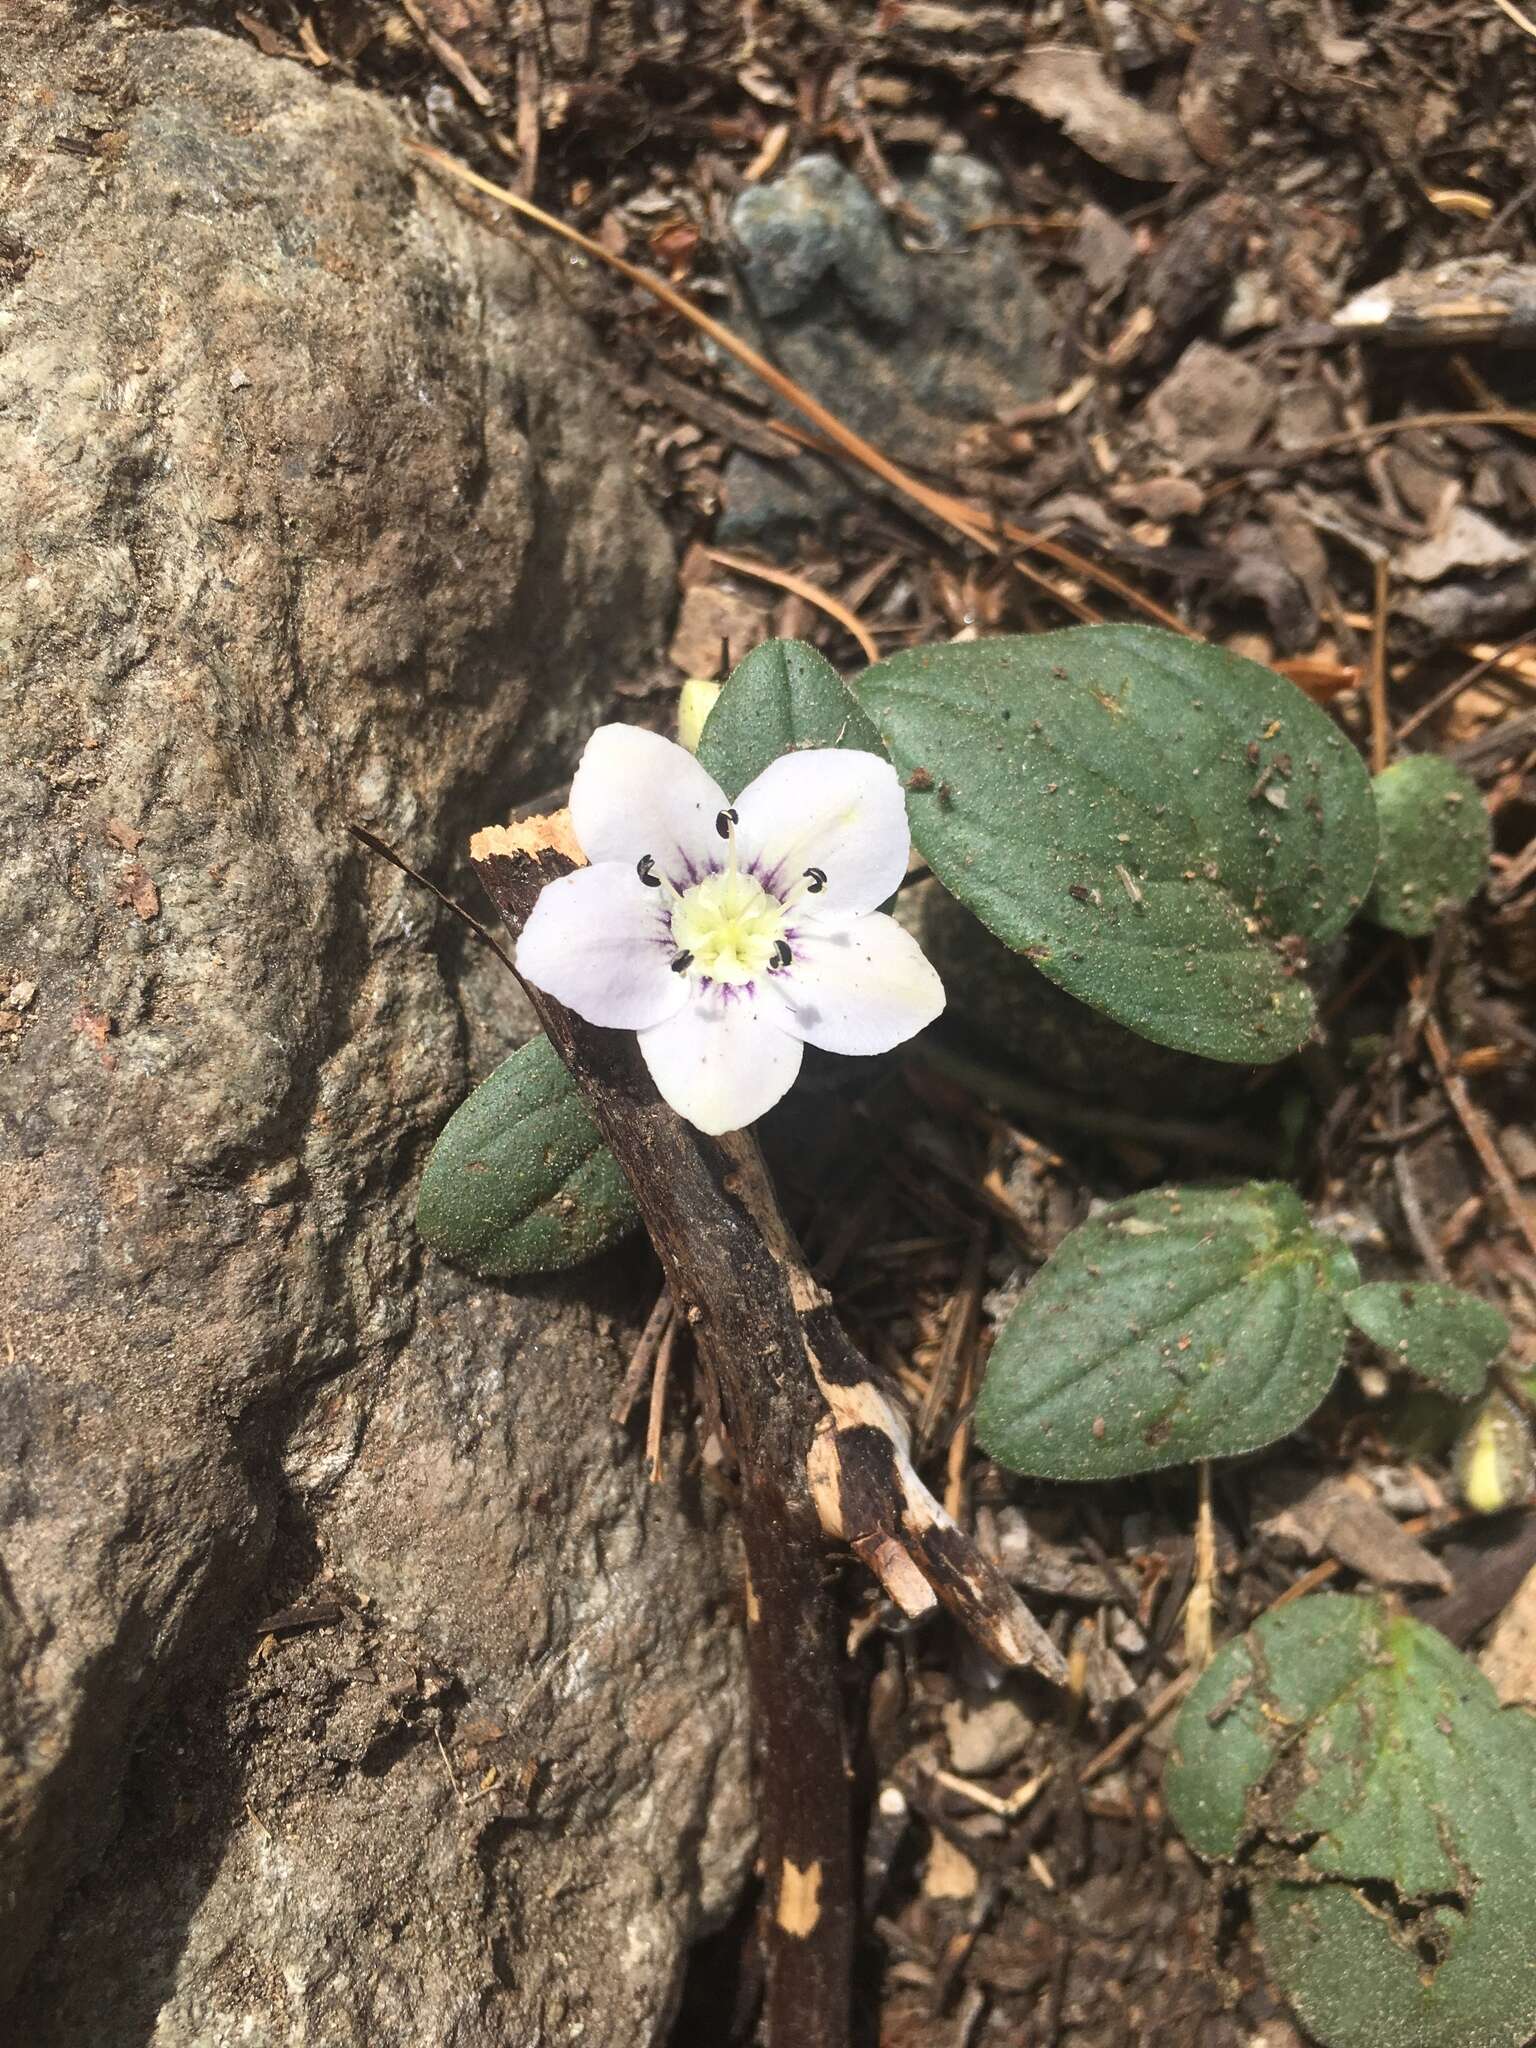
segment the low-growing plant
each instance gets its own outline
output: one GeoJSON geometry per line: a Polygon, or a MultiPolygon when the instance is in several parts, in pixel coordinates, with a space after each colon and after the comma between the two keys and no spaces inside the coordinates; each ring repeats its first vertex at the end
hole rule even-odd
{"type": "MultiPolygon", "coordinates": [[[[1317,1034],[1316,960],[1360,917],[1417,936],[1479,888],[1488,867],[1488,821],[1476,788],[1438,759],[1408,758],[1372,780],[1350,740],[1299,688],[1253,661],[1146,626],[1103,626],[899,652],[846,681],[809,645],[775,640],[751,652],[717,694],[690,699],[701,794],[682,776],[667,800],[728,850],[664,858],[600,820],[588,856],[612,864],[613,883],[564,877],[540,897],[518,957],[524,976],[595,1022],[634,1028],[662,1097],[707,1132],[724,1128],[715,1105],[756,1098],[739,1075],[697,1084],[653,1038],[682,1003],[724,1000],[784,1024],[800,1039],[856,1053],[898,1042],[935,1010],[914,945],[878,909],[901,867],[870,866],[854,920],[828,924],[816,861],[791,874],[761,815],[774,764],[842,749],[895,767],[912,842],[938,886],[1042,976],[1144,1041],[1232,1066],[1275,1066],[1317,1034]],[[631,896],[658,950],[619,968],[589,961],[576,903],[624,893],[620,862],[636,870],[631,896]],[[863,978],[816,979],[833,945],[858,951],[867,930],[863,978]]],[[[1309,2027],[1338,2048],[1520,2041],[1536,2026],[1536,1968],[1529,1939],[1536,1857],[1536,1735],[1441,1638],[1375,1599],[1326,1596],[1296,1602],[1221,1651],[1183,1709],[1167,1786],[1173,1816],[1195,1849],[1245,1877],[1270,1965],[1309,2027]]],[[[1000,1466],[1038,1480],[1096,1482],[1251,1453],[1302,1427],[1329,1395],[1352,1341],[1474,1413],[1510,1336],[1496,1309],[1457,1288],[1403,1277],[1363,1278],[1355,1253],[1286,1183],[1156,1187],[1101,1208],[1067,1236],[1031,1281],[997,1337],[974,1414],[979,1443],[1000,1466]]],[[[603,1250],[644,1214],[557,1053],[538,1038],[487,1080],[443,1132],[422,1183],[418,1222],[429,1244],[489,1275],[545,1270],[603,1250]]],[[[839,1433],[867,1414],[818,1360],[814,1371],[839,1433]]],[[[594,816],[596,767],[583,766],[572,817],[594,816]]],[[[866,808],[889,799],[849,762],[866,808]]],[[[728,1044],[698,1027],[702,1061],[728,1044]]]]}

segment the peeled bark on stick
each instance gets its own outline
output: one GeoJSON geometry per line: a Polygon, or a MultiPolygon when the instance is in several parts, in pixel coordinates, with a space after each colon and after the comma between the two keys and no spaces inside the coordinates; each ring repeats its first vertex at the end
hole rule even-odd
{"type": "MultiPolygon", "coordinates": [[[[857,1898],[839,1670],[840,1611],[827,1571],[828,1540],[844,1543],[871,1568],[903,1613],[918,1617],[943,1603],[996,1659],[1064,1681],[1062,1657],[1005,1580],[929,1493],[910,1462],[906,1426],[836,1317],[830,1298],[814,1279],[780,1211],[756,1142],[743,1132],[712,1140],[690,1127],[658,1097],[632,1034],[593,1027],[532,987],[527,992],[633,1188],[677,1305],[693,1328],[703,1369],[713,1378],[740,1473],[753,1701],[762,1771],[761,1859],[767,1878],[767,2037],[771,2048],[845,2048],[857,1898]]],[[[573,867],[556,819],[479,835],[472,850],[479,879],[515,938],[544,885],[573,867]]]]}

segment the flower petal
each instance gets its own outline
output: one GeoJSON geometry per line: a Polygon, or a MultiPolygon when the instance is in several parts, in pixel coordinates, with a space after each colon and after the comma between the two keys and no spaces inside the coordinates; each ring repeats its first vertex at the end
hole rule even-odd
{"type": "Polygon", "coordinates": [[[856,750],[816,749],[783,755],[752,782],[737,799],[739,846],[743,865],[773,892],[781,894],[813,866],[823,870],[828,879],[818,904],[839,915],[872,911],[894,893],[906,870],[910,841],[904,798],[896,770],[881,756],[856,750]]]}
{"type": "Polygon", "coordinates": [[[660,893],[644,887],[633,868],[605,863],[578,870],[549,883],[542,889],[516,948],[518,973],[593,1024],[642,1031],[677,1013],[687,999],[687,979],[671,970],[674,947],[660,893]]]}
{"type": "Polygon", "coordinates": [[[716,820],[728,801],[716,782],[687,750],[653,732],[612,723],[596,729],[586,745],[572,785],[569,810],[576,839],[590,862],[617,862],[633,868],[644,855],[652,855],[659,870],[680,890],[720,864],[725,845],[716,832],[716,820]]]}
{"type": "Polygon", "coordinates": [[[787,1092],[799,1072],[803,1050],[801,1042],[739,990],[714,988],[697,993],[682,1013],[640,1034],[638,1042],[655,1084],[666,1101],[691,1124],[710,1136],[741,1128],[758,1119],[787,1092]]]}
{"type": "Polygon", "coordinates": [[[792,966],[771,978],[772,989],[784,1006],[787,1026],[811,1045],[839,1054],[868,1055],[886,1051],[907,1039],[939,1015],[946,1004],[942,981],[915,941],[891,916],[877,913],[851,919],[816,918],[794,934],[792,966]]]}

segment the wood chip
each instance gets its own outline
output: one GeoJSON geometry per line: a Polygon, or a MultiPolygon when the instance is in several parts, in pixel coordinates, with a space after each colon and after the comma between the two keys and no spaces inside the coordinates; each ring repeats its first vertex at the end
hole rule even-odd
{"type": "Polygon", "coordinates": [[[725,674],[768,635],[768,614],[747,598],[712,585],[695,585],[684,592],[678,623],[669,651],[669,658],[685,676],[712,679],[725,674]]]}
{"type": "Polygon", "coordinates": [[[1536,1567],[1528,1572],[1501,1617],[1477,1662],[1504,1704],[1536,1707],[1536,1567]]]}
{"type": "Polygon", "coordinates": [[[998,86],[1001,92],[1026,104],[1043,118],[1059,123],[1071,140],[1094,159],[1129,177],[1157,183],[1172,183],[1192,173],[1199,164],[1176,118],[1124,93],[1107,75],[1100,55],[1087,49],[1049,48],[1037,50],[998,86]]]}
{"type": "Polygon", "coordinates": [[[971,1898],[977,1889],[978,1873],[975,1864],[944,1835],[935,1833],[924,1868],[922,1884],[924,1897],[937,1900],[963,1900],[971,1898]]]}
{"type": "Polygon", "coordinates": [[[1443,1564],[1402,1528],[1374,1496],[1367,1481],[1329,1478],[1310,1488],[1297,1501],[1262,1521],[1260,1527],[1270,1539],[1294,1545],[1310,1558],[1325,1551],[1340,1563],[1381,1585],[1426,1587],[1447,1593],[1453,1583],[1443,1564]]]}

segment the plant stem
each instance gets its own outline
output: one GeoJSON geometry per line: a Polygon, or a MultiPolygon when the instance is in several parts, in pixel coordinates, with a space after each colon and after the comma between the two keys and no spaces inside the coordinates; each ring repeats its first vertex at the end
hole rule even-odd
{"type": "MultiPolygon", "coordinates": [[[[909,1616],[931,1612],[942,1600],[999,1662],[1032,1665],[1060,1683],[1066,1672],[1059,1653],[1006,1582],[934,1500],[912,1469],[903,1425],[809,1271],[781,1213],[757,1145],[745,1132],[711,1140],[690,1127],[658,1097],[632,1034],[595,1028],[524,983],[541,1021],[634,1191],[677,1308],[693,1329],[701,1362],[713,1380],[740,1474],[753,1716],[760,1763],[761,1854],[766,1880],[767,2048],[847,2048],[856,1921],[851,1800],[840,1685],[839,1608],[828,1579],[828,1537],[844,1540],[909,1616]]],[[[507,852],[477,843],[475,869],[514,938],[545,884],[572,866],[538,830],[551,821],[526,821],[507,852]]]]}

